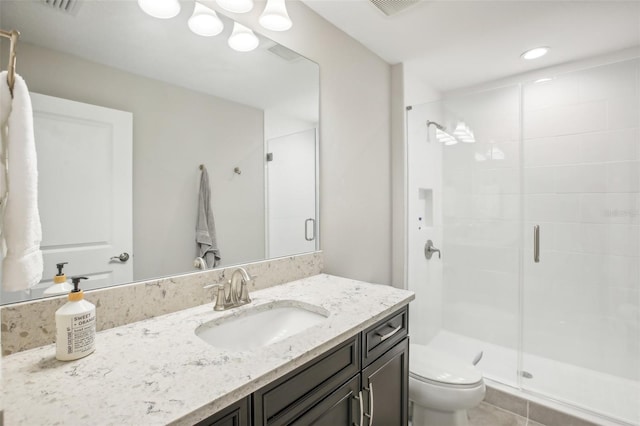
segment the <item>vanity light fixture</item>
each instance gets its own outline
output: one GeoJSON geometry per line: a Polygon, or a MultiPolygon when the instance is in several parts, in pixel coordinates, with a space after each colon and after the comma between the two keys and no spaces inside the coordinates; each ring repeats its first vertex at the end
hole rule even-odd
{"type": "Polygon", "coordinates": [[[255,49],[259,45],[259,41],[258,37],[254,34],[252,30],[236,22],[234,22],[233,32],[232,33],[228,40],[228,45],[233,49],[239,52],[247,52],[255,49]]]}
{"type": "Polygon", "coordinates": [[[138,0],[138,5],[144,12],[153,17],[161,19],[167,19],[175,17],[179,14],[181,7],[178,0],[138,0]]]}
{"type": "Polygon", "coordinates": [[[546,47],[542,46],[544,47],[539,47],[528,50],[524,52],[521,56],[523,59],[528,60],[536,59],[541,57],[547,54],[549,50],[549,47],[546,47]]]}
{"type": "Polygon", "coordinates": [[[292,22],[286,10],[285,0],[267,0],[267,3],[263,12],[259,18],[260,25],[266,29],[274,31],[286,31],[292,27],[292,22]]]}
{"type": "Polygon", "coordinates": [[[192,32],[198,35],[208,37],[217,35],[221,33],[224,27],[223,23],[217,15],[215,11],[204,5],[196,1],[193,14],[188,21],[188,25],[192,32]]]}
{"type": "Polygon", "coordinates": [[[216,2],[219,6],[227,11],[234,13],[244,13],[248,12],[252,10],[254,5],[253,0],[216,0],[216,2]]]}

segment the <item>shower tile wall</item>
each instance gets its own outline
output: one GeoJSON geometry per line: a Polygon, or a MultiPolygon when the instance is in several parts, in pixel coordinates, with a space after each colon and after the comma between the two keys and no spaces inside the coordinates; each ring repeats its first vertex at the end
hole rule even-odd
{"type": "Polygon", "coordinates": [[[530,353],[633,380],[640,380],[640,135],[639,130],[640,112],[639,63],[635,60],[560,76],[549,82],[523,85],[524,239],[524,351],[530,353]],[[532,263],[532,228],[535,223],[541,225],[541,263],[532,263]]]}

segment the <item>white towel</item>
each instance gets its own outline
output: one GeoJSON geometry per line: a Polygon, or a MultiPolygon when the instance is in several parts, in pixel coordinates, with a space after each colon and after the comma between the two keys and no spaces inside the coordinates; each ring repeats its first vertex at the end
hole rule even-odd
{"type": "Polygon", "coordinates": [[[42,235],[40,218],[38,210],[37,175],[37,162],[33,124],[33,115],[30,97],[26,84],[20,76],[16,75],[12,98],[7,82],[7,75],[5,71],[0,73],[0,135],[3,155],[0,159],[0,180],[0,198],[3,202],[4,214],[2,218],[1,231],[5,246],[4,257],[2,265],[2,286],[5,291],[14,291],[25,290],[37,284],[42,279],[43,261],[40,246],[42,235]]]}
{"type": "Polygon", "coordinates": [[[196,228],[196,234],[197,256],[205,260],[207,267],[212,268],[216,266],[221,259],[220,251],[217,245],[217,241],[215,225],[213,214],[210,203],[210,189],[208,173],[203,165],[202,170],[200,184],[197,221],[196,228]]]}

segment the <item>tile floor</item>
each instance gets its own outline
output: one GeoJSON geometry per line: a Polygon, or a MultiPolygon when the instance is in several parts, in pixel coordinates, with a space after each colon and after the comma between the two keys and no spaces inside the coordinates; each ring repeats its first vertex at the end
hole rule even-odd
{"type": "Polygon", "coordinates": [[[485,402],[482,402],[480,405],[468,411],[469,421],[469,426],[544,426],[543,424],[533,421],[485,402]]]}

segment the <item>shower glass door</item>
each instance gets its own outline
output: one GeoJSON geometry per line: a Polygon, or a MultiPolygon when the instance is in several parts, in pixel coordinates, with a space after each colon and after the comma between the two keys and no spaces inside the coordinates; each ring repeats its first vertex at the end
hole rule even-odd
{"type": "Polygon", "coordinates": [[[483,352],[479,366],[486,377],[511,386],[518,386],[518,350],[520,343],[520,264],[522,241],[521,177],[520,154],[520,86],[516,85],[457,97],[447,97],[444,101],[415,106],[408,112],[408,284],[417,296],[412,309],[412,342],[424,344],[470,363],[483,352]],[[424,245],[429,240],[442,251],[441,259],[436,255],[427,260],[424,254],[424,245]]]}
{"type": "Polygon", "coordinates": [[[528,83],[522,86],[523,134],[523,188],[524,192],[523,253],[524,284],[523,286],[522,389],[632,424],[640,424],[640,166],[640,114],[639,61],[633,60],[552,77],[548,82],[528,83]],[[539,263],[534,262],[534,228],[540,226],[539,263]]]}

